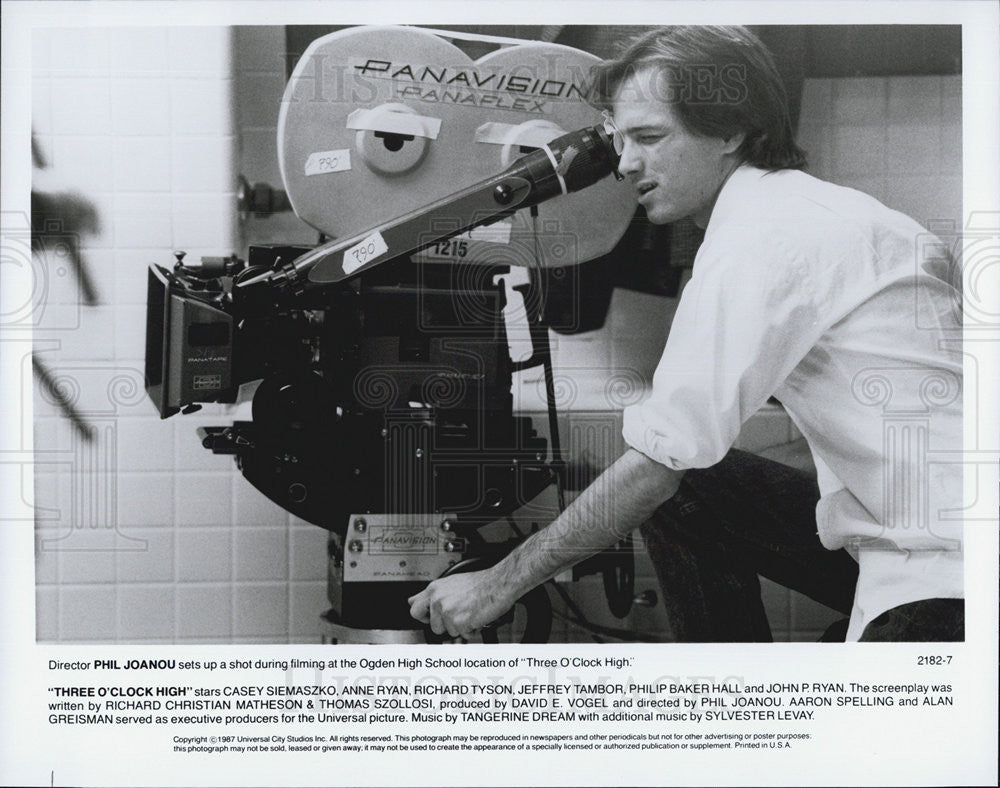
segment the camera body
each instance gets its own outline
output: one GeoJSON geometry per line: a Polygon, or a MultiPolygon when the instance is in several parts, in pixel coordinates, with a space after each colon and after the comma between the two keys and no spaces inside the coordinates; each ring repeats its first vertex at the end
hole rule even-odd
{"type": "MultiPolygon", "coordinates": [[[[616,179],[618,155],[597,110],[585,102],[584,80],[596,57],[567,47],[476,37],[472,49],[491,43],[498,49],[473,62],[458,37],[411,27],[345,29],[316,40],[299,59],[286,86],[278,127],[278,158],[289,206],[321,235],[317,246],[250,246],[246,260],[230,257],[149,267],[146,362],[147,392],[163,418],[197,409],[204,402],[235,403],[254,384],[251,419],[198,430],[205,449],[234,456],[245,479],[287,512],[329,531],[331,623],[338,641],[375,642],[416,638],[422,627],[410,617],[406,598],[444,573],[482,567],[502,558],[524,537],[509,516],[563,476],[545,310],[550,287],[568,267],[610,253],[624,233],[636,209],[634,192],[616,179]],[[539,437],[529,417],[513,414],[512,374],[536,366],[544,367],[550,438],[539,437]],[[518,287],[532,345],[528,360],[511,361],[503,318],[508,296],[503,276],[514,265],[529,269],[529,285],[518,287]],[[482,538],[481,527],[506,519],[516,536],[504,543],[482,538]]],[[[543,640],[549,631],[534,618],[523,636],[543,640]]],[[[543,588],[528,604],[550,618],[543,588]]]]}
{"type": "Polygon", "coordinates": [[[206,449],[234,456],[245,479],[292,515],[331,531],[332,595],[341,624],[362,629],[415,629],[404,599],[483,546],[476,529],[513,513],[554,481],[557,469],[548,459],[548,442],[535,433],[530,418],[513,415],[512,372],[503,320],[506,298],[501,267],[475,267],[471,273],[457,265],[392,261],[369,273],[304,297],[239,290],[234,283],[303,250],[297,247],[251,247],[248,261],[228,258],[223,266],[150,266],[147,320],[146,388],[162,417],[195,410],[204,402],[235,402],[241,385],[260,380],[253,394],[252,420],[198,430],[206,449]]]}

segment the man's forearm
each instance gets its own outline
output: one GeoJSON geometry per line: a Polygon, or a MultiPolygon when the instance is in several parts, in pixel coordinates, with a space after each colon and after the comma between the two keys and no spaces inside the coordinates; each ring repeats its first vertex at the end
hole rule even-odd
{"type": "Polygon", "coordinates": [[[550,525],[531,537],[492,569],[493,581],[503,585],[515,600],[532,588],[592,554],[613,544],[647,520],[659,505],[674,495],[684,472],[673,471],[631,448],[599,477],[550,525]]]}

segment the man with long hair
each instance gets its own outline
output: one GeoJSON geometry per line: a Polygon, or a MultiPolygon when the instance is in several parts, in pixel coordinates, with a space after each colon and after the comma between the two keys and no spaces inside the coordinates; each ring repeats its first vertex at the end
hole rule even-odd
{"type": "Polygon", "coordinates": [[[623,433],[629,449],[552,523],[487,571],[443,578],[411,598],[411,613],[440,633],[464,636],[498,617],[528,590],[640,526],[661,584],[673,639],[683,642],[771,640],[760,596],[759,573],[849,614],[848,640],[961,640],[964,636],[962,524],[941,514],[960,511],[961,466],[927,462],[927,450],[961,450],[961,348],[943,340],[960,336],[961,321],[948,258],[917,223],[862,193],[818,180],[802,172],[805,157],[794,141],[785,92],[769,52],[749,30],[732,27],[672,27],[646,34],[593,75],[593,102],[608,111],[608,127],[621,148],[620,172],[630,179],[651,222],[668,223],[689,217],[706,231],[647,400],[625,410],[623,433]],[[742,426],[771,396],[780,400],[808,442],[818,478],[731,448],[742,426]],[[888,415],[912,414],[910,428],[888,415]]]}

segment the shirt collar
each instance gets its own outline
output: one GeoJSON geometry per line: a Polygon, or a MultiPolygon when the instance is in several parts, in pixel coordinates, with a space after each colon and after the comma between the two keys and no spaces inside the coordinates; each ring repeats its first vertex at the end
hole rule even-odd
{"type": "Polygon", "coordinates": [[[746,200],[753,199],[752,191],[760,179],[770,172],[744,163],[737,167],[726,180],[719,192],[712,210],[706,232],[710,231],[726,221],[727,217],[746,200]]]}

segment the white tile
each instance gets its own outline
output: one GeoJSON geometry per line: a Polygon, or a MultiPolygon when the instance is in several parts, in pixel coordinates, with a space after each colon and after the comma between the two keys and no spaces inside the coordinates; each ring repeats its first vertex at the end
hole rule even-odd
{"type": "Polygon", "coordinates": [[[186,27],[177,26],[169,28],[168,36],[172,74],[175,78],[196,77],[228,77],[233,74],[232,47],[233,27],[186,27]]]}
{"type": "Polygon", "coordinates": [[[107,28],[81,26],[70,28],[55,28],[49,31],[51,47],[50,67],[54,74],[69,79],[85,77],[108,77],[110,61],[110,47],[109,32],[107,28]]]}
{"type": "Polygon", "coordinates": [[[86,309],[96,305],[107,305],[113,302],[114,279],[110,264],[112,257],[110,249],[86,249],[87,236],[72,233],[77,239],[79,256],[93,295],[96,299],[96,304],[87,303],[84,287],[76,265],[69,254],[69,248],[60,240],[48,251],[36,255],[36,280],[43,289],[42,296],[49,304],[79,305],[86,309]]]}
{"type": "Polygon", "coordinates": [[[156,263],[171,270],[174,261],[168,250],[162,248],[116,250],[113,254],[115,275],[115,289],[114,293],[115,303],[121,305],[145,305],[147,297],[148,275],[148,267],[150,263],[156,263]]]}
{"type": "Polygon", "coordinates": [[[234,535],[234,554],[235,580],[288,580],[288,536],[285,529],[243,527],[243,523],[238,523],[234,535]]]}
{"type": "Polygon", "coordinates": [[[92,529],[105,532],[109,549],[117,549],[122,537],[131,538],[120,530],[117,523],[117,502],[116,467],[113,456],[115,437],[113,431],[102,428],[98,419],[93,419],[101,433],[99,439],[88,445],[82,454],[79,471],[73,471],[71,482],[71,501],[74,508],[74,524],[82,529],[92,529]]]}
{"type": "Polygon", "coordinates": [[[940,116],[942,96],[940,76],[899,76],[888,78],[888,118],[892,123],[915,124],[937,121],[940,116]]]}
{"type": "Polygon", "coordinates": [[[232,628],[232,593],[230,585],[214,586],[190,586],[184,585],[177,588],[177,625],[178,635],[184,637],[230,637],[232,628]]]}
{"type": "Polygon", "coordinates": [[[938,171],[943,174],[957,176],[962,176],[963,153],[962,126],[958,123],[949,122],[941,127],[941,145],[938,171]]]}
{"type": "Polygon", "coordinates": [[[291,614],[290,623],[290,633],[296,637],[296,642],[313,643],[320,643],[320,616],[331,607],[327,595],[326,583],[317,582],[298,582],[290,585],[291,614]]]}
{"type": "Polygon", "coordinates": [[[833,172],[837,178],[849,174],[861,174],[869,176],[873,173],[881,173],[885,171],[886,148],[886,132],[883,126],[840,126],[833,129],[833,172]]]}
{"type": "Polygon", "coordinates": [[[137,638],[170,638],[174,637],[175,605],[174,598],[177,588],[171,584],[162,585],[121,585],[117,586],[119,613],[118,622],[120,638],[127,642],[137,638]]]}
{"type": "Polygon", "coordinates": [[[111,48],[111,65],[113,73],[121,77],[162,76],[166,74],[173,55],[168,50],[167,27],[130,27],[112,28],[109,33],[111,48]]]}
{"type": "Polygon", "coordinates": [[[176,532],[177,552],[177,578],[181,581],[228,581],[231,577],[233,551],[231,530],[220,528],[191,528],[181,527],[176,532]]]}
{"type": "Polygon", "coordinates": [[[169,421],[163,421],[154,417],[148,418],[120,419],[117,424],[117,465],[123,471],[165,471],[173,469],[173,428],[169,421]]]}
{"type": "Polygon", "coordinates": [[[327,546],[329,537],[326,530],[313,526],[310,530],[292,529],[289,534],[291,549],[290,579],[301,581],[316,581],[325,580],[328,570],[328,557],[327,546]]]}
{"type": "Polygon", "coordinates": [[[238,526],[276,526],[284,528],[288,521],[288,512],[270,499],[244,479],[238,479],[234,489],[235,509],[235,521],[238,526]]]}
{"type": "Polygon", "coordinates": [[[797,142],[804,151],[807,159],[807,171],[811,174],[822,179],[829,179],[832,168],[832,133],[830,125],[815,124],[803,122],[800,126],[797,142]]]}
{"type": "MultiPolygon", "coordinates": [[[[145,398],[143,387],[144,377],[141,363],[112,360],[103,361],[79,360],[68,358],[64,360],[53,354],[47,354],[46,365],[50,374],[67,399],[75,406],[82,416],[101,420],[101,428],[116,427],[113,420],[125,410],[141,404],[145,398]]],[[[94,341],[105,341],[105,337],[95,337],[94,341]]],[[[42,397],[48,399],[49,395],[43,392],[42,397]]]]}
{"type": "Polygon", "coordinates": [[[60,640],[67,641],[114,638],[117,633],[116,596],[114,585],[88,587],[67,585],[59,588],[59,622],[60,640]]]}
{"type": "Polygon", "coordinates": [[[54,587],[36,589],[35,596],[35,605],[36,627],[35,632],[36,640],[40,642],[49,642],[58,640],[59,636],[58,602],[59,596],[59,589],[54,587]]]}
{"type": "Polygon", "coordinates": [[[235,607],[233,626],[234,637],[287,636],[289,619],[288,588],[286,584],[271,585],[255,584],[240,584],[234,587],[235,607]]]}
{"type": "Polygon", "coordinates": [[[111,85],[111,102],[114,134],[119,135],[161,135],[170,133],[171,102],[170,81],[159,77],[113,79],[111,85]]]}
{"type": "MultiPolygon", "coordinates": [[[[114,304],[114,277],[113,252],[108,248],[91,246],[91,241],[94,236],[85,232],[81,236],[80,256],[96,303],[86,303],[83,286],[75,272],[75,267],[68,267],[65,277],[74,283],[74,288],[78,291],[77,303],[83,303],[85,310],[97,306],[109,306],[114,304]]],[[[57,276],[61,273],[57,268],[57,276]]]]}
{"type": "MultiPolygon", "coordinates": [[[[38,135],[47,135],[52,133],[51,85],[48,79],[42,78],[32,79],[32,130],[36,137],[36,144],[38,144],[38,135]]],[[[41,152],[49,166],[51,166],[51,148],[47,145],[41,145],[41,152]]]]}
{"type": "Polygon", "coordinates": [[[119,550],[116,555],[119,583],[140,582],[170,582],[174,580],[174,534],[172,528],[143,529],[141,538],[145,544],[137,543],[134,550],[119,550]]]}
{"type": "Polygon", "coordinates": [[[36,501],[35,510],[35,521],[38,528],[39,549],[55,552],[59,549],[60,543],[70,532],[72,520],[71,505],[71,481],[72,463],[53,464],[57,473],[42,475],[36,473],[35,478],[36,495],[45,496],[36,501]]]}
{"type": "Polygon", "coordinates": [[[800,114],[800,122],[817,123],[825,123],[831,119],[833,99],[833,84],[831,79],[808,78],[803,81],[800,114]]]}
{"type": "Polygon", "coordinates": [[[855,124],[872,124],[881,122],[885,119],[887,102],[886,97],[886,79],[878,77],[865,77],[861,78],[848,78],[833,80],[833,120],[838,123],[855,124]]]}
{"type": "Polygon", "coordinates": [[[229,136],[197,135],[199,136],[176,137],[171,140],[172,187],[175,192],[202,192],[229,193],[235,190],[235,175],[233,169],[233,149],[236,138],[229,136]]]}
{"type": "Polygon", "coordinates": [[[52,81],[52,129],[55,134],[94,135],[105,135],[111,132],[112,125],[112,107],[110,86],[107,80],[93,79],[61,79],[52,81]]]}
{"type": "Polygon", "coordinates": [[[890,175],[908,175],[931,174],[939,171],[942,151],[940,129],[936,121],[920,124],[890,125],[888,129],[887,168],[890,175]]]}
{"type": "Polygon", "coordinates": [[[122,306],[117,307],[115,315],[115,357],[124,360],[136,360],[140,365],[145,357],[145,333],[146,311],[145,306],[122,306]]]}
{"type": "MultiPolygon", "coordinates": [[[[962,177],[940,177],[939,182],[939,189],[935,206],[940,211],[940,216],[936,221],[958,227],[965,215],[963,208],[962,177]]],[[[928,224],[934,222],[936,218],[930,217],[928,224]]]]}
{"type": "Polygon", "coordinates": [[[114,311],[112,307],[106,306],[89,307],[81,309],[68,305],[58,330],[51,331],[47,338],[56,338],[60,345],[60,356],[67,361],[74,360],[111,360],[113,356],[114,332],[114,311]],[[79,322],[75,327],[70,324],[74,313],[78,316],[79,322]]]}
{"type": "Polygon", "coordinates": [[[58,172],[60,180],[65,182],[67,186],[85,193],[96,191],[110,191],[112,187],[112,149],[111,138],[107,136],[56,134],[53,140],[52,168],[58,172]]]}
{"type": "Polygon", "coordinates": [[[931,222],[959,221],[961,217],[961,179],[930,175],[920,176],[897,176],[890,181],[892,191],[886,204],[905,213],[926,226],[931,222]]]}
{"type": "Polygon", "coordinates": [[[166,193],[123,193],[115,196],[114,205],[115,243],[118,248],[141,248],[158,247],[169,250],[172,246],[173,230],[170,195],[166,193]]]}
{"type": "Polygon", "coordinates": [[[961,123],[963,118],[962,105],[962,75],[942,76],[942,117],[946,122],[955,123],[961,123]]]}
{"type": "MultiPolygon", "coordinates": [[[[108,371],[106,394],[116,417],[137,417],[144,418],[156,412],[145,391],[145,372],[142,357],[130,360],[118,359],[113,362],[113,368],[108,371]]],[[[137,324],[132,322],[126,329],[131,332],[144,333],[144,319],[137,324]]]]}
{"type": "Polygon", "coordinates": [[[60,584],[95,583],[114,583],[116,578],[115,560],[116,554],[113,541],[109,539],[106,529],[75,528],[70,538],[60,542],[58,551],[59,573],[60,584]]]}
{"type": "Polygon", "coordinates": [[[232,499],[231,476],[226,474],[185,473],[176,480],[175,499],[175,518],[180,527],[200,525],[229,525],[232,521],[232,499]]]}
{"type": "Polygon", "coordinates": [[[186,193],[173,195],[172,202],[173,234],[173,248],[184,248],[194,246],[202,246],[216,249],[216,254],[227,254],[232,252],[235,246],[236,234],[235,195],[186,193]]]}
{"type": "Polygon", "coordinates": [[[195,80],[178,80],[171,80],[170,88],[171,106],[171,131],[176,134],[210,134],[231,135],[234,129],[233,112],[231,105],[232,81],[219,79],[195,80]]]}
{"type": "Polygon", "coordinates": [[[52,584],[58,583],[58,561],[59,553],[53,546],[59,535],[59,529],[53,528],[36,528],[35,537],[35,585],[52,584]]]}
{"type": "Polygon", "coordinates": [[[50,71],[52,56],[52,38],[50,29],[44,28],[36,28],[31,30],[31,62],[34,75],[48,76],[50,71]]]}
{"type": "Polygon", "coordinates": [[[134,472],[124,470],[117,475],[117,513],[119,525],[124,528],[165,526],[173,524],[174,474],[168,473],[134,472]]]}
{"type": "Polygon", "coordinates": [[[41,302],[31,308],[24,325],[33,327],[36,340],[53,349],[48,360],[61,359],[74,356],[72,338],[67,336],[73,332],[79,332],[82,321],[83,308],[78,304],[50,304],[41,302]]]}
{"type": "Polygon", "coordinates": [[[170,138],[166,136],[129,136],[119,135],[114,138],[114,187],[116,191],[132,191],[145,192],[168,191],[171,187],[170,175],[171,165],[170,138]]]}

